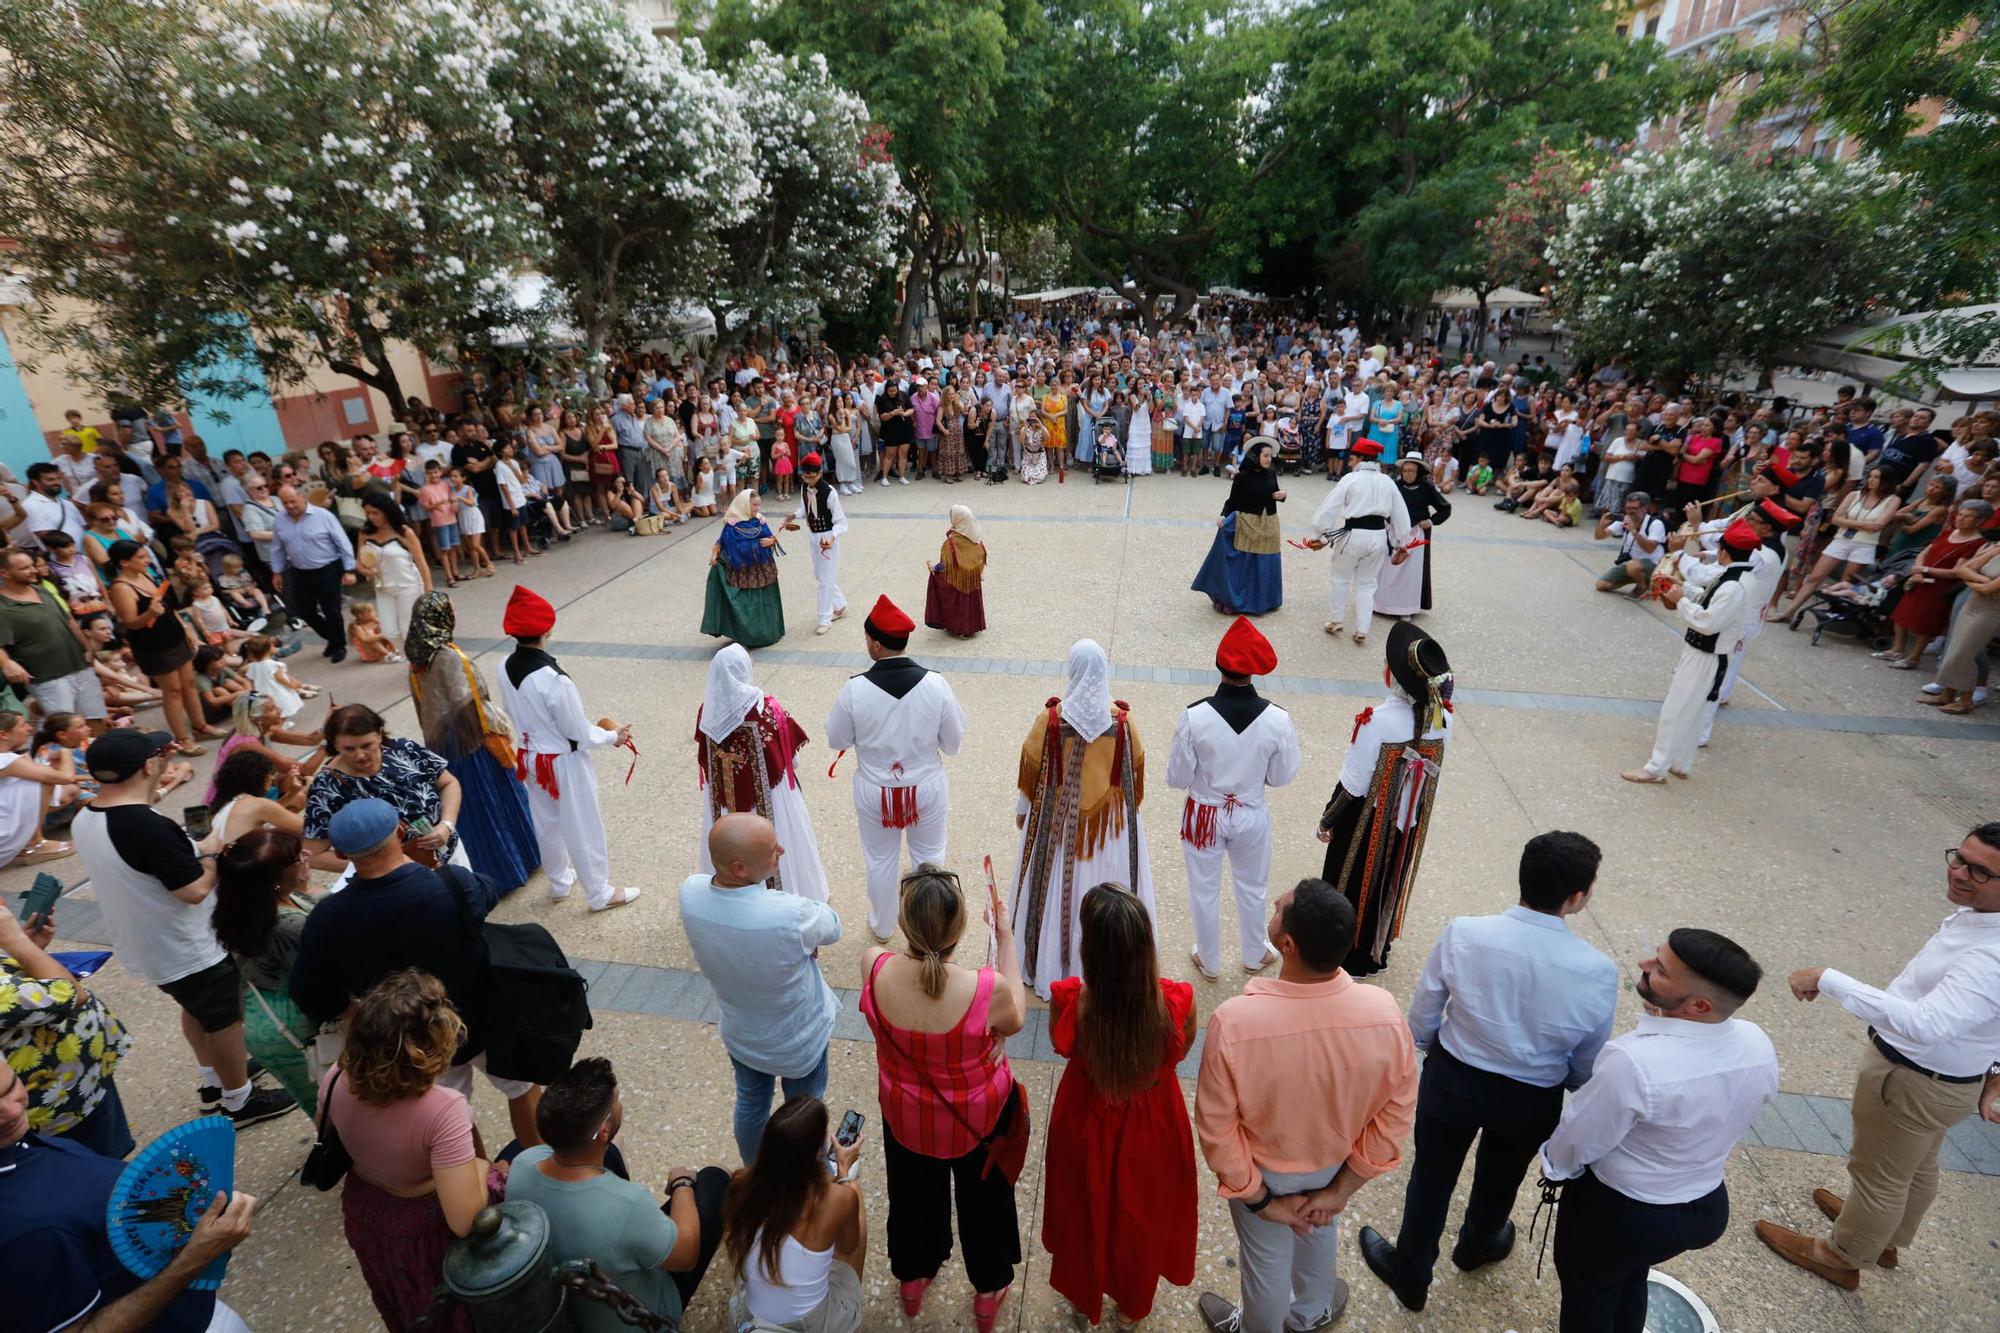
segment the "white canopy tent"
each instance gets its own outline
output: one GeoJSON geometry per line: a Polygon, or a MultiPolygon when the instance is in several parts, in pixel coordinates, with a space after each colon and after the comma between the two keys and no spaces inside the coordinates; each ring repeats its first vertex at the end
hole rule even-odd
{"type": "MultiPolygon", "coordinates": [[[[1540,306],[1546,304],[1546,298],[1510,287],[1501,287],[1488,292],[1484,304],[1490,309],[1540,306]]],[[[1481,303],[1477,293],[1469,289],[1463,288],[1441,293],[1433,297],[1432,304],[1450,309],[1477,308],[1481,303]]]]}
{"type": "MultiPolygon", "coordinates": [[[[1786,357],[1797,364],[1853,377],[1879,389],[1899,381],[1937,342],[1919,327],[1943,315],[1969,319],[2000,320],[2000,303],[1912,313],[1862,325],[1843,326],[1824,331],[1787,350],[1786,357]]],[[[1967,400],[2000,399],[2000,335],[1964,364],[1941,369],[1932,393],[1936,398],[1967,400]]]]}

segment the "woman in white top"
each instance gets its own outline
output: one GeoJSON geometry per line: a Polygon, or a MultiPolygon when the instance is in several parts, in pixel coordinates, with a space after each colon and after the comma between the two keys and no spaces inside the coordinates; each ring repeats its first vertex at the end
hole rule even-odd
{"type": "Polygon", "coordinates": [[[55,788],[73,780],[52,767],[36,762],[26,752],[33,732],[23,714],[0,709],[0,866],[29,865],[73,854],[73,843],[39,837],[55,788]]]}
{"type": "Polygon", "coordinates": [[[1832,520],[1836,530],[1794,598],[1779,612],[1768,615],[1766,619],[1786,619],[1796,614],[1839,569],[1842,582],[1858,580],[1876,561],[1885,530],[1893,524],[1901,503],[1882,468],[1870,468],[1863,482],[1840,503],[1832,520]]]}
{"type": "Polygon", "coordinates": [[[362,497],[364,521],[357,563],[363,573],[374,583],[376,612],[383,635],[398,644],[409,627],[411,611],[418,597],[431,590],[429,567],[416,534],[402,508],[381,492],[372,490],[362,497]]]}
{"type": "Polygon", "coordinates": [[[1142,390],[1132,394],[1130,415],[1126,435],[1126,469],[1128,476],[1152,475],[1152,401],[1150,391],[1142,390]]]}
{"type": "Polygon", "coordinates": [[[854,1333],[862,1327],[862,1276],[866,1258],[867,1226],[858,1170],[860,1136],[850,1143],[830,1142],[828,1109],[817,1097],[799,1096],[789,1098],[767,1121],[755,1160],[733,1177],[725,1205],[723,1243],[738,1280],[730,1305],[732,1326],[791,1330],[795,1333],[854,1333]],[[835,1175],[829,1178],[828,1151],[834,1158],[835,1175]]]}

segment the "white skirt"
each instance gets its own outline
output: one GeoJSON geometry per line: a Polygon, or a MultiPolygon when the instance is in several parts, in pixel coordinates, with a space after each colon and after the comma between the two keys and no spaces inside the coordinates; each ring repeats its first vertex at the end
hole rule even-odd
{"type": "Polygon", "coordinates": [[[1127,838],[1138,837],[1138,884],[1133,887],[1157,927],[1152,878],[1140,810],[1121,835],[1108,838],[1095,855],[1078,859],[1073,873],[1069,954],[1065,958],[1062,946],[1062,900],[1060,876],[1068,830],[1058,840],[1050,861],[1052,879],[1044,904],[1036,960],[1026,959],[1026,904],[1029,896],[1019,882],[1027,827],[1021,829],[1015,864],[1016,899],[1012,907],[1014,932],[1023,956],[1023,971],[1034,973],[1033,990],[1047,1001],[1053,981],[1082,974],[1080,909],[1086,892],[1107,881],[1125,885],[1132,875],[1127,838]]]}
{"type": "Polygon", "coordinates": [[[1392,615],[1407,616],[1422,612],[1423,572],[1432,548],[1427,544],[1412,552],[1401,565],[1392,564],[1385,558],[1380,568],[1374,606],[1375,612],[1392,615]]]}
{"type": "MultiPolygon", "coordinates": [[[[778,873],[784,891],[821,903],[828,901],[829,887],[815,839],[809,811],[798,788],[780,777],[770,791],[772,818],[779,844],[785,849],[779,860],[778,873]]],[[[708,848],[708,833],[714,822],[713,807],[706,790],[698,792],[702,817],[697,849],[697,864],[701,873],[713,875],[714,867],[708,848]]]]}

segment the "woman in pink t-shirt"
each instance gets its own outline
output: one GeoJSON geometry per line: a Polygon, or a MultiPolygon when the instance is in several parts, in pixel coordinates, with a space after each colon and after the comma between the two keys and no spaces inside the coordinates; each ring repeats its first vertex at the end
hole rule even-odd
{"type": "Polygon", "coordinates": [[[1710,498],[1716,467],[1727,445],[1716,422],[1711,419],[1698,419],[1692,426],[1679,455],[1675,474],[1673,495],[1669,508],[1676,509],[1688,503],[1699,503],[1710,498]]]}

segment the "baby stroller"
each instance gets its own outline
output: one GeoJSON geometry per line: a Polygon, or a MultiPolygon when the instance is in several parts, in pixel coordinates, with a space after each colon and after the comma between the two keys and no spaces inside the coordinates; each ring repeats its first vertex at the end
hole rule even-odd
{"type": "Polygon", "coordinates": [[[1094,482],[1123,477],[1125,470],[1124,444],[1119,435],[1118,423],[1115,417],[1108,415],[1095,419],[1091,427],[1095,443],[1091,467],[1094,482]]]}
{"type": "Polygon", "coordinates": [[[1276,468],[1282,474],[1288,472],[1296,477],[1302,473],[1302,448],[1300,436],[1293,419],[1285,416],[1276,422],[1276,434],[1256,437],[1275,441],[1277,448],[1275,459],[1276,468]]]}
{"type": "Polygon", "coordinates": [[[1789,620],[1789,628],[1795,632],[1808,614],[1815,620],[1810,644],[1817,647],[1823,634],[1830,632],[1858,639],[1876,652],[1889,646],[1894,639],[1890,617],[1903,592],[1903,586],[1922,549],[1914,547],[1870,567],[1864,580],[1833,591],[1823,588],[1789,620]]]}

